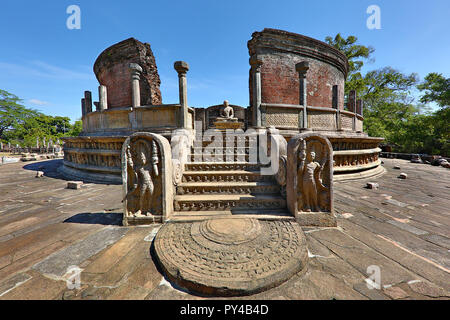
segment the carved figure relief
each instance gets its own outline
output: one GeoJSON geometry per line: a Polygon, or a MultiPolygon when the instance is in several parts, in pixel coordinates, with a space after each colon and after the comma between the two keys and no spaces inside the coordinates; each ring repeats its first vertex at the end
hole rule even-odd
{"type": "Polygon", "coordinates": [[[162,206],[161,193],[161,181],[160,177],[159,152],[158,147],[155,141],[151,141],[147,139],[138,139],[132,142],[126,148],[127,192],[124,200],[127,200],[127,215],[133,217],[161,215],[162,206]]]}
{"type": "Polygon", "coordinates": [[[310,212],[316,212],[329,211],[329,207],[326,202],[327,198],[328,187],[323,184],[322,176],[324,167],[329,159],[329,154],[324,150],[324,146],[318,143],[310,143],[310,147],[308,148],[305,140],[301,139],[298,155],[297,177],[298,184],[297,188],[299,196],[298,197],[298,207],[299,211],[310,212]],[[316,161],[316,148],[320,148],[320,162],[316,161]]]}
{"type": "Polygon", "coordinates": [[[331,144],[326,137],[315,133],[304,133],[291,138],[288,144],[287,169],[288,173],[286,179],[287,203],[289,211],[297,217],[307,213],[328,214],[333,214],[333,152],[331,144]]]}

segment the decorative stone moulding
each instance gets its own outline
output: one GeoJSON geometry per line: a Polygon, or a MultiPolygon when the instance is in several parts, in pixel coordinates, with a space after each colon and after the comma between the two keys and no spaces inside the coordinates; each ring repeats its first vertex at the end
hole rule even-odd
{"type": "Polygon", "coordinates": [[[288,145],[287,172],[291,173],[286,176],[287,201],[287,205],[290,212],[294,215],[301,226],[337,227],[336,220],[334,215],[333,200],[333,152],[331,144],[325,136],[314,133],[304,133],[295,136],[289,141],[288,145]]]}
{"type": "Polygon", "coordinates": [[[167,139],[160,135],[146,132],[136,133],[127,138],[122,147],[122,170],[123,192],[123,202],[124,206],[123,221],[123,226],[157,223],[161,223],[168,220],[173,211],[173,192],[171,150],[170,145],[167,139]]]}

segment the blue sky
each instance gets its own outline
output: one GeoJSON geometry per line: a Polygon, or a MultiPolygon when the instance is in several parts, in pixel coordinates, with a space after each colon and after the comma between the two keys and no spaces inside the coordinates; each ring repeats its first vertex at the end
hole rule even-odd
{"type": "Polygon", "coordinates": [[[130,37],[150,43],[155,56],[162,83],[161,88],[164,103],[176,103],[178,99],[177,74],[173,68],[174,61],[183,60],[191,64],[188,76],[188,101],[190,106],[201,107],[218,104],[227,99],[230,103],[244,106],[248,106],[248,54],[247,43],[254,31],[260,31],[265,28],[276,28],[306,35],[321,40],[329,35],[333,36],[339,32],[345,36],[356,35],[360,44],[373,46],[376,50],[374,54],[375,62],[366,65],[364,71],[391,66],[405,73],[417,72],[422,79],[430,72],[439,72],[450,77],[450,1],[446,0],[393,0],[293,1],[236,0],[220,1],[210,0],[158,1],[152,0],[106,1],[44,0],[40,1],[2,0],[0,12],[0,88],[15,94],[23,99],[24,105],[35,108],[47,114],[67,116],[74,120],[81,117],[80,100],[85,90],[93,91],[93,100],[97,100],[97,82],[92,70],[94,61],[103,50],[115,43],[130,37]],[[69,5],[78,5],[81,9],[81,30],[69,30],[66,26],[67,15],[66,10],[69,5]],[[366,25],[368,5],[378,5],[381,10],[381,30],[369,30],[366,25]]]}

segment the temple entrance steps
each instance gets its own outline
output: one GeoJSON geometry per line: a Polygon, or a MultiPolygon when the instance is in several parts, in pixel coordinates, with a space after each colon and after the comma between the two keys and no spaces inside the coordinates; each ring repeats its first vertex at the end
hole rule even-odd
{"type": "Polygon", "coordinates": [[[174,211],[173,219],[182,221],[199,220],[222,216],[243,216],[262,217],[276,219],[288,219],[293,218],[287,211],[286,200],[280,193],[280,188],[273,175],[262,175],[260,170],[263,165],[246,162],[192,162],[186,163],[181,183],[177,185],[174,201],[174,211]]]}

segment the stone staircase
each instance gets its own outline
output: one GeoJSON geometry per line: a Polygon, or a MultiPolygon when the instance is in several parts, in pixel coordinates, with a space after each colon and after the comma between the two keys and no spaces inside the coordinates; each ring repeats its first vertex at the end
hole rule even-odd
{"type": "Polygon", "coordinates": [[[267,218],[293,218],[286,210],[286,200],[280,195],[280,188],[273,176],[261,175],[260,170],[261,164],[249,163],[249,148],[248,143],[243,147],[226,148],[224,141],[223,148],[213,149],[204,145],[201,151],[205,152],[214,151],[212,156],[204,155],[199,157],[198,152],[200,148],[192,148],[189,158],[191,162],[186,163],[181,183],[177,185],[174,201],[174,209],[173,220],[181,220],[204,219],[218,216],[253,215],[263,216],[267,218]]]}

